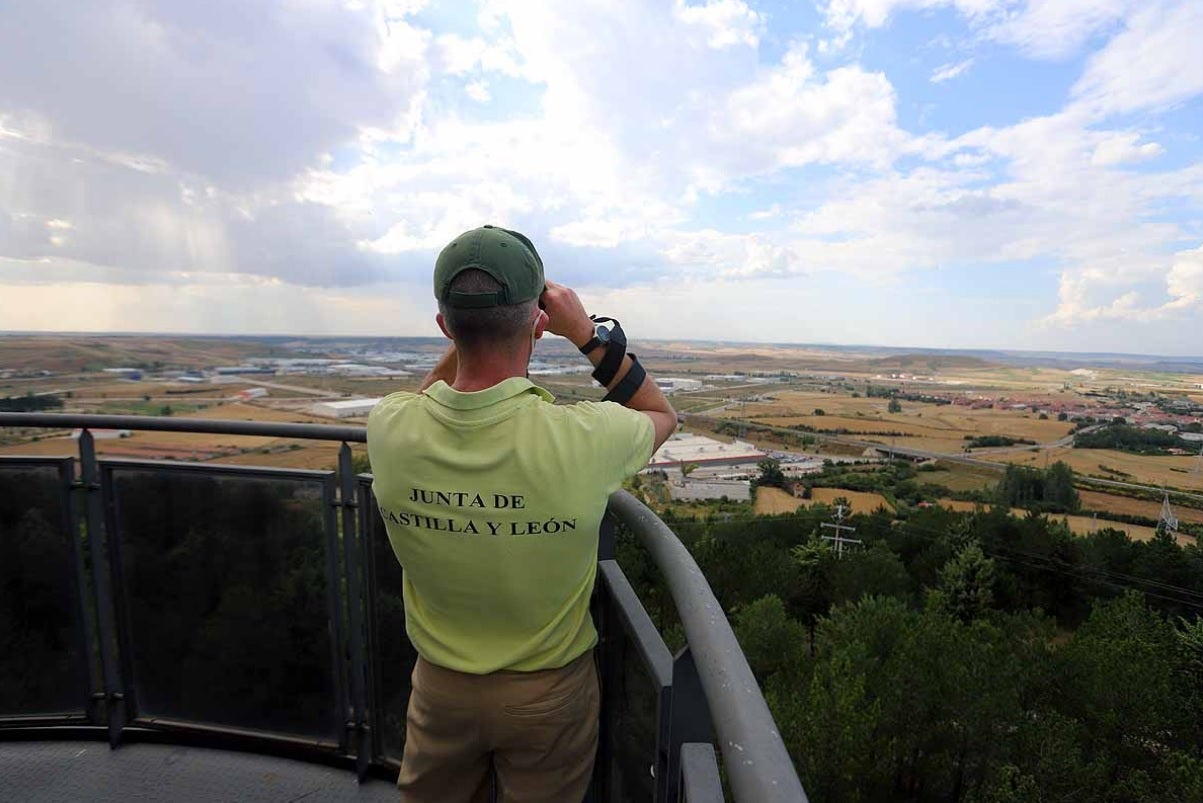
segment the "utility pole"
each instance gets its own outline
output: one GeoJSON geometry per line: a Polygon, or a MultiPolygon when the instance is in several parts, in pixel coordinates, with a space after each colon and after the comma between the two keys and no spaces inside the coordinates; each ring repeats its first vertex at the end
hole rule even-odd
{"type": "Polygon", "coordinates": [[[1179,527],[1179,522],[1177,518],[1174,514],[1171,507],[1168,494],[1163,487],[1164,497],[1158,527],[1162,531],[1176,535],[1179,527]]]}
{"type": "Polygon", "coordinates": [[[1203,447],[1201,447],[1199,455],[1195,463],[1192,473],[1196,481],[1203,479],[1203,447]]]}
{"type": "Polygon", "coordinates": [[[834,541],[838,560],[842,558],[845,543],[852,544],[863,544],[862,540],[843,537],[842,532],[846,531],[850,533],[855,532],[855,528],[842,524],[845,510],[844,505],[837,505],[835,523],[824,522],[819,525],[823,528],[829,528],[835,531],[835,535],[831,536],[823,535],[820,539],[834,541]]]}

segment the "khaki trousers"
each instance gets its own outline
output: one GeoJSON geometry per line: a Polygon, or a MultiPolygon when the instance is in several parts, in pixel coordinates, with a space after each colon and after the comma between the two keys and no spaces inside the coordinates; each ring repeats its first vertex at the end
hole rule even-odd
{"type": "Polygon", "coordinates": [[[581,803],[591,778],[598,743],[599,687],[591,650],[587,652],[561,669],[526,672],[500,672],[487,675],[466,674],[436,666],[419,657],[413,672],[403,759],[398,784],[402,803],[488,803],[495,775],[498,803],[581,803]]]}

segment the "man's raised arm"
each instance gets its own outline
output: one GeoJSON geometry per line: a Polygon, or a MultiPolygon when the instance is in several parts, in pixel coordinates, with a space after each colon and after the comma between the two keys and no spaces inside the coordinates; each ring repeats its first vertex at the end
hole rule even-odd
{"type": "MultiPolygon", "coordinates": [[[[548,279],[540,301],[549,319],[546,330],[570,340],[578,349],[584,346],[594,337],[595,327],[575,291],[548,279]]],[[[675,430],[677,425],[677,414],[667,398],[648,374],[632,396],[624,403],[627,408],[644,413],[651,419],[655,432],[654,450],[659,448],[675,430]]],[[[607,386],[608,392],[618,386],[631,368],[633,360],[628,353],[607,386]]],[[[611,345],[601,344],[587,355],[595,367],[600,364],[611,345]]]]}

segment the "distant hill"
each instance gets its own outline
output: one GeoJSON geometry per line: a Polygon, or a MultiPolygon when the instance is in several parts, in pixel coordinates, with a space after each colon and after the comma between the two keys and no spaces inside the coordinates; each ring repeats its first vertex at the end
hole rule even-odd
{"type": "Polygon", "coordinates": [[[118,367],[132,367],[148,369],[171,368],[183,369],[237,363],[250,356],[263,356],[272,349],[260,339],[224,338],[196,338],[144,335],[47,335],[0,335],[0,369],[14,369],[20,371],[47,370],[56,373],[72,373],[118,367]]]}
{"type": "Polygon", "coordinates": [[[867,360],[866,365],[879,370],[894,370],[915,373],[934,372],[944,370],[960,370],[987,369],[999,367],[999,363],[988,361],[978,357],[959,354],[908,353],[867,360]]]}

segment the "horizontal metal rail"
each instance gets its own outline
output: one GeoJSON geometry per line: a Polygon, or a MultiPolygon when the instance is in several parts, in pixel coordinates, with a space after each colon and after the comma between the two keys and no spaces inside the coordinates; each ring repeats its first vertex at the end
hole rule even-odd
{"type": "Polygon", "coordinates": [[[677,608],[712,714],[732,792],[740,803],[805,803],[807,798],[775,722],[723,610],[695,560],[673,532],[652,511],[624,490],[611,495],[608,509],[643,542],[666,581],[677,608]]]}
{"type": "Polygon", "coordinates": [[[366,428],[362,427],[293,423],[286,423],[125,415],[30,413],[2,412],[0,416],[0,427],[32,427],[62,429],[104,429],[200,433],[274,437],[353,442],[366,442],[366,428]]]}

